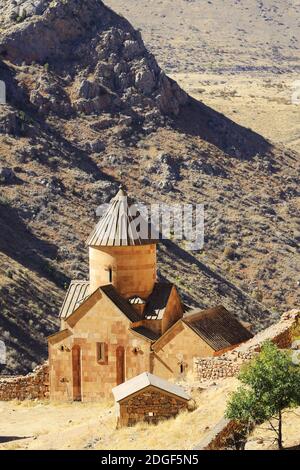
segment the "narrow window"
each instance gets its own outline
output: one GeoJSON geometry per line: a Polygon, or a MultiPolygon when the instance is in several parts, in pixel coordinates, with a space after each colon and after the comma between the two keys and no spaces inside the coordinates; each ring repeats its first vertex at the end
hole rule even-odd
{"type": "Polygon", "coordinates": [[[184,372],[184,365],[182,362],[180,365],[180,373],[183,374],[184,372]]]}
{"type": "Polygon", "coordinates": [[[106,359],[105,357],[106,349],[105,344],[104,342],[101,342],[97,343],[97,361],[100,362],[104,363],[106,359]]]}
{"type": "Polygon", "coordinates": [[[112,269],[110,266],[108,270],[109,274],[109,283],[112,283],[112,269]]]}

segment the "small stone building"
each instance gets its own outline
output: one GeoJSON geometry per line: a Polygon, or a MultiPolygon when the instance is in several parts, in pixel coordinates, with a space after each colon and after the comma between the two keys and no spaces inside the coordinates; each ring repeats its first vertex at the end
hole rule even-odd
{"type": "Polygon", "coordinates": [[[193,358],[211,356],[223,352],[252,337],[251,333],[230,313],[222,307],[195,312],[189,311],[182,301],[174,284],[158,281],[157,274],[156,247],[158,240],[153,239],[153,230],[147,225],[149,233],[141,235],[135,227],[141,224],[141,218],[136,219],[137,208],[130,201],[124,191],[120,190],[110,203],[106,213],[95,227],[87,241],[90,273],[89,280],[75,280],[71,282],[60,312],[61,327],[59,331],[48,338],[50,399],[61,401],[95,401],[111,397],[112,388],[146,371],[168,379],[177,378],[192,369],[193,358]]]}
{"type": "Polygon", "coordinates": [[[181,411],[187,408],[190,398],[182,388],[152,374],[145,372],[112,389],[116,403],[117,427],[132,426],[140,422],[144,422],[156,424],[160,421],[174,417],[181,411]]]}

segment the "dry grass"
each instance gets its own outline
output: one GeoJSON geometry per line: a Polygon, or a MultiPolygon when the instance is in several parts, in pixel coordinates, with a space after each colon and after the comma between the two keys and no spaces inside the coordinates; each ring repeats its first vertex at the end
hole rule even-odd
{"type": "Polygon", "coordinates": [[[228,395],[236,386],[236,379],[227,379],[217,385],[213,385],[204,390],[195,390],[192,394],[198,406],[194,412],[184,412],[174,419],[160,423],[156,426],[142,423],[130,428],[116,429],[116,420],[113,407],[111,402],[93,403],[67,403],[29,402],[0,402],[0,410],[2,419],[0,426],[0,436],[15,436],[14,440],[0,444],[0,449],[99,449],[119,450],[130,449],[192,449],[213,426],[222,418],[228,395]],[[209,405],[213,402],[214,406],[209,405]]]}
{"type": "MultiPolygon", "coordinates": [[[[175,418],[155,425],[141,423],[133,427],[117,429],[113,402],[91,403],[50,403],[46,401],[22,402],[0,402],[1,421],[0,426],[0,450],[43,449],[62,449],[134,450],[138,449],[147,450],[172,449],[183,450],[193,449],[218,422],[223,417],[229,395],[238,385],[237,379],[231,378],[209,386],[205,389],[194,388],[192,395],[198,407],[192,412],[185,411],[175,418]]],[[[299,445],[300,424],[300,407],[290,412],[285,413],[283,430],[286,448],[299,445]]],[[[268,430],[268,426],[264,424],[256,429],[250,438],[246,448],[266,450],[274,446],[274,435],[268,430]]]]}

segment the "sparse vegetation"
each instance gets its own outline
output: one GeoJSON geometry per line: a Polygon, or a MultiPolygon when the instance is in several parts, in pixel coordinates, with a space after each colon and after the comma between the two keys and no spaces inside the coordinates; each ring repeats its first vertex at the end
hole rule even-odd
{"type": "MultiPolygon", "coordinates": [[[[261,352],[257,358],[253,360],[251,364],[245,366],[239,377],[243,385],[233,394],[227,406],[226,415],[229,419],[235,420],[245,425],[245,428],[249,433],[253,425],[263,424],[266,420],[275,434],[279,450],[283,448],[283,443],[284,439],[282,431],[283,415],[288,409],[296,407],[300,405],[300,367],[292,362],[288,353],[280,350],[271,342],[266,342],[263,346],[261,352]]],[[[247,432],[245,432],[245,441],[247,436],[247,432]]]]}

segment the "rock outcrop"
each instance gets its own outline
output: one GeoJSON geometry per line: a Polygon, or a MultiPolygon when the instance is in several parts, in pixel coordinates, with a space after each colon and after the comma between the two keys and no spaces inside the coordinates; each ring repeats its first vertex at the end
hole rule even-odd
{"type": "Polygon", "coordinates": [[[45,113],[83,113],[88,115],[101,113],[106,110],[115,111],[122,109],[137,113],[141,119],[146,110],[157,108],[164,114],[178,115],[181,106],[187,102],[188,98],[178,85],[166,76],[159,67],[154,57],[146,50],[140,34],[124,19],[105,6],[100,0],[85,0],[84,5],[81,0],[60,1],[21,2],[9,14],[10,23],[8,29],[0,35],[0,57],[14,64],[26,66],[39,65],[34,89],[29,92],[29,100],[35,108],[45,113]],[[58,80],[56,72],[63,78],[58,80]]]}

